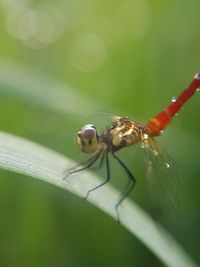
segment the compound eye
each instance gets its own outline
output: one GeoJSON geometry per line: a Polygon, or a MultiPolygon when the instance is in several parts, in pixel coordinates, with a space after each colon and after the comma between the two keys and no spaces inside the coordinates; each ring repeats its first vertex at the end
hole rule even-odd
{"type": "Polygon", "coordinates": [[[91,140],[96,137],[97,133],[95,127],[92,125],[87,125],[83,127],[81,131],[81,134],[82,138],[85,138],[89,140],[89,141],[93,141],[91,140]]]}
{"type": "Polygon", "coordinates": [[[76,142],[81,150],[86,153],[92,153],[97,151],[99,147],[99,145],[97,131],[94,125],[89,124],[87,125],[86,125],[77,133],[76,138],[76,142]]]}

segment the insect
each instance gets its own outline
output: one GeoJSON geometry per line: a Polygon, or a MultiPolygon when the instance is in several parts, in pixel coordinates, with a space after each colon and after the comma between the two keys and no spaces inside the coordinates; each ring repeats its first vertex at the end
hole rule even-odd
{"type": "MultiPolygon", "coordinates": [[[[169,123],[173,117],[200,87],[200,73],[195,75],[193,80],[189,86],[180,94],[178,98],[173,100],[167,107],[154,117],[149,120],[146,124],[131,120],[126,116],[114,116],[112,125],[103,133],[99,133],[93,124],[88,124],[82,127],[77,133],[75,139],[78,146],[82,152],[92,155],[87,161],[80,165],[78,165],[69,169],[67,174],[64,179],[69,175],[82,171],[91,167],[96,162],[100,159],[100,167],[105,163],[107,176],[105,180],[87,192],[86,199],[87,199],[90,193],[104,185],[109,181],[111,177],[109,159],[110,154],[121,166],[123,168],[129,179],[128,183],[124,190],[116,201],[115,205],[116,217],[119,223],[120,220],[118,208],[123,201],[132,190],[136,183],[136,178],[117,154],[118,151],[126,147],[132,146],[137,143],[141,143],[141,146],[148,149],[154,162],[154,158],[159,157],[160,159],[160,164],[165,164],[158,168],[163,169],[167,176],[162,178],[167,183],[163,185],[167,191],[173,190],[167,182],[171,175],[170,171],[171,167],[170,163],[165,159],[165,155],[161,151],[155,139],[155,137],[159,136],[169,123]]],[[[171,198],[174,196],[171,193],[171,198]]],[[[163,171],[161,175],[163,177],[163,171]]]]}

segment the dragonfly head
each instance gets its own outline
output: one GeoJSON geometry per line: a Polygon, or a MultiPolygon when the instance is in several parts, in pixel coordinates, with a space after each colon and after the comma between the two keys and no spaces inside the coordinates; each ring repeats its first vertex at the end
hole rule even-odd
{"type": "Polygon", "coordinates": [[[88,124],[83,127],[82,127],[80,131],[77,132],[76,137],[76,142],[81,151],[85,152],[86,153],[92,153],[96,152],[99,148],[99,144],[97,131],[94,125],[90,124],[88,124]]]}

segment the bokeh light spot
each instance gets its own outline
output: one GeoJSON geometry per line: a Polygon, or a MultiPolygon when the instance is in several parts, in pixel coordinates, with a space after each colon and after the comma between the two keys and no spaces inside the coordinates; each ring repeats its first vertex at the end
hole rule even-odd
{"type": "Polygon", "coordinates": [[[9,34],[16,38],[21,40],[26,45],[34,49],[40,49],[45,47],[54,42],[61,37],[64,30],[65,24],[65,19],[63,13],[58,8],[54,6],[49,4],[44,4],[46,5],[41,5],[36,8],[32,9],[25,5],[12,5],[6,7],[6,26],[9,34]]]}

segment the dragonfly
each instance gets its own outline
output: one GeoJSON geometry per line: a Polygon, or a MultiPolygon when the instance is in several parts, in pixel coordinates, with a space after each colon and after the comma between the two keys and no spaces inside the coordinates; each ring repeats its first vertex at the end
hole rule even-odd
{"type": "Polygon", "coordinates": [[[128,178],[128,182],[125,188],[121,193],[115,203],[116,218],[119,223],[120,221],[119,207],[123,201],[130,193],[133,189],[136,183],[136,179],[134,175],[127,166],[117,154],[118,151],[124,148],[140,143],[142,148],[145,148],[146,155],[151,158],[149,169],[153,168],[154,163],[157,162],[156,167],[160,176],[153,185],[158,191],[162,186],[163,190],[160,194],[160,201],[165,201],[166,199],[163,193],[164,191],[168,191],[169,205],[169,209],[174,208],[175,211],[174,197],[178,183],[176,180],[176,173],[173,173],[174,168],[173,160],[169,160],[169,156],[161,149],[155,138],[160,135],[167,126],[168,126],[172,119],[182,107],[194,94],[200,87],[200,72],[194,76],[192,81],[186,89],[175,99],[164,109],[159,113],[148,121],[146,124],[129,119],[127,116],[114,116],[112,124],[105,132],[99,133],[93,124],[86,124],[76,133],[75,140],[80,150],[85,153],[92,155],[85,162],[68,169],[67,173],[63,179],[71,175],[90,168],[99,160],[99,169],[105,164],[106,170],[106,175],[105,180],[88,191],[85,197],[86,200],[91,193],[109,182],[111,178],[109,155],[111,155],[119,164],[125,172],[128,178]]]}

